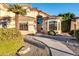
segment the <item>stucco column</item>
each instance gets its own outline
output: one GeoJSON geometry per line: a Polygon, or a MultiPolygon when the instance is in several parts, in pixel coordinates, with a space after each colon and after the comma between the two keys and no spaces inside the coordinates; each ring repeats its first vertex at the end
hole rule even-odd
{"type": "Polygon", "coordinates": [[[35,29],[37,33],[37,16],[34,21],[35,25],[35,29]]]}
{"type": "Polygon", "coordinates": [[[58,34],[61,34],[61,21],[59,20],[57,20],[57,30],[58,34]]]}
{"type": "Polygon", "coordinates": [[[46,21],[47,20],[43,19],[43,23],[42,27],[43,25],[43,30],[46,35],[47,33],[47,26],[46,21]]]}
{"type": "Polygon", "coordinates": [[[49,31],[49,20],[47,20],[47,31],[49,31]]]}

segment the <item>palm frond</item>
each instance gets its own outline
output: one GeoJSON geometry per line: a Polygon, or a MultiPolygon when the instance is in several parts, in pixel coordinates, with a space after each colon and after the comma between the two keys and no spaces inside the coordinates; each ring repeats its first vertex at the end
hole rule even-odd
{"type": "Polygon", "coordinates": [[[26,10],[22,8],[19,4],[13,4],[15,5],[10,5],[10,8],[9,6],[8,11],[12,11],[13,13],[18,14],[25,15],[26,14],[26,10]]]}

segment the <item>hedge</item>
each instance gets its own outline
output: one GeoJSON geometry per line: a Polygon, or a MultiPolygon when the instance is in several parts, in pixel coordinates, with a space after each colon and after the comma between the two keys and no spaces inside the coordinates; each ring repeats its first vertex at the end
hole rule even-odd
{"type": "Polygon", "coordinates": [[[78,42],[79,40],[79,30],[76,30],[75,32],[75,36],[77,39],[78,42]]]}
{"type": "Polygon", "coordinates": [[[57,33],[53,30],[49,30],[51,31],[48,31],[48,35],[52,35],[55,36],[56,34],[57,33]]]}
{"type": "MultiPolygon", "coordinates": [[[[75,36],[77,39],[75,40],[79,41],[79,30],[75,30],[75,36]]],[[[74,30],[73,30],[68,33],[73,36],[74,36],[74,30]]]]}
{"type": "Polygon", "coordinates": [[[71,27],[71,22],[68,20],[64,21],[62,21],[61,24],[61,28],[62,32],[69,32],[71,27]]]}
{"type": "Polygon", "coordinates": [[[17,50],[23,46],[23,38],[20,32],[16,29],[0,29],[0,56],[12,56],[16,55],[17,50]]]}

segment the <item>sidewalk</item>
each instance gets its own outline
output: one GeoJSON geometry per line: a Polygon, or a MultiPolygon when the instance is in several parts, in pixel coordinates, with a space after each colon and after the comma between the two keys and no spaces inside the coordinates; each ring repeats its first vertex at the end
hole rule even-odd
{"type": "Polygon", "coordinates": [[[43,42],[48,45],[51,50],[53,56],[71,56],[75,55],[75,53],[67,47],[67,46],[60,42],[56,40],[53,40],[48,38],[35,36],[31,36],[34,38],[43,42]]]}

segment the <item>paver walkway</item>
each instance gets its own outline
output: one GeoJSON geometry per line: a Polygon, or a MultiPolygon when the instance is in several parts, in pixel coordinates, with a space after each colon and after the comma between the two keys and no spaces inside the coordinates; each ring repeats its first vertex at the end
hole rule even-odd
{"type": "Polygon", "coordinates": [[[76,54],[65,45],[59,41],[55,40],[50,39],[52,38],[47,38],[39,36],[31,36],[31,37],[41,41],[49,46],[49,47],[51,51],[53,56],[72,56],[76,54]]]}

